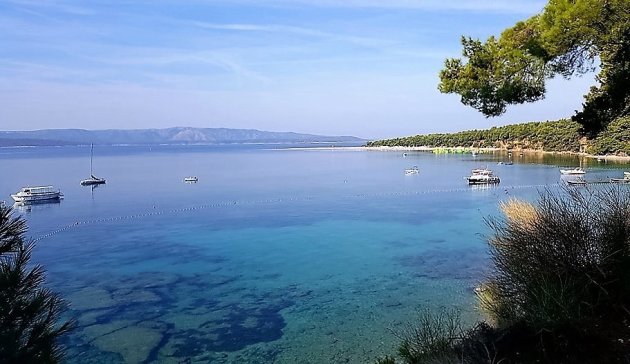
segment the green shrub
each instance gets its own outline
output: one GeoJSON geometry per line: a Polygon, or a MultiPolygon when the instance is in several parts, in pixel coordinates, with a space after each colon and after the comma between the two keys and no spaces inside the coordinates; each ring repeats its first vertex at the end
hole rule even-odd
{"type": "Polygon", "coordinates": [[[492,232],[489,238],[490,255],[493,263],[493,271],[486,281],[476,290],[482,310],[488,317],[488,323],[480,323],[468,330],[460,329],[458,315],[441,313],[431,316],[428,312],[399,335],[401,342],[399,356],[405,364],[456,363],[469,364],[508,363],[630,363],[630,328],[628,324],[630,320],[630,190],[617,187],[593,190],[587,189],[565,189],[557,193],[544,191],[536,204],[513,200],[501,205],[504,217],[488,219],[492,232]]]}
{"type": "Polygon", "coordinates": [[[504,208],[506,218],[488,220],[494,232],[490,240],[490,252],[495,271],[488,284],[492,286],[492,305],[487,306],[497,323],[507,325],[520,320],[532,325],[549,328],[553,326],[577,322],[583,319],[598,319],[611,315],[617,318],[626,317],[630,301],[630,192],[615,187],[593,191],[570,189],[561,194],[544,193],[535,207],[535,214],[525,223],[523,217],[515,217],[509,209],[504,208]]]}

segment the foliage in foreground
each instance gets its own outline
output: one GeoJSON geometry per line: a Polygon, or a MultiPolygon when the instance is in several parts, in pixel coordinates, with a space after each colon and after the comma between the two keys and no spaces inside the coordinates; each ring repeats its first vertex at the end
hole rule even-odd
{"type": "Polygon", "coordinates": [[[613,120],[630,114],[630,86],[627,81],[630,77],[630,3],[626,0],[549,0],[542,12],[507,29],[497,38],[491,37],[484,42],[466,37],[462,37],[463,59],[446,59],[444,68],[440,73],[440,92],[455,93],[461,95],[461,102],[478,110],[487,116],[496,116],[504,113],[508,105],[537,101],[543,99],[546,92],[545,81],[558,75],[568,78],[595,70],[594,64],[599,61],[600,71],[597,77],[598,87],[592,87],[585,99],[582,110],[573,117],[591,136],[602,130],[613,120]]]}
{"type": "MultiPolygon", "coordinates": [[[[597,190],[566,190],[561,193],[544,192],[536,205],[521,201],[510,201],[502,205],[504,217],[487,220],[493,232],[489,240],[490,252],[493,263],[493,273],[477,290],[480,307],[487,317],[488,323],[481,323],[468,330],[452,330],[453,322],[442,318],[444,314],[428,315],[415,324],[415,329],[402,331],[399,358],[407,364],[451,363],[627,363],[630,359],[630,191],[616,188],[597,190]],[[420,356],[406,354],[421,352],[420,356]]],[[[378,361],[382,364],[397,362],[395,358],[389,357],[378,361]]]]}
{"type": "Polygon", "coordinates": [[[29,262],[34,243],[25,239],[26,223],[22,218],[13,216],[10,208],[0,206],[0,363],[58,363],[64,354],[58,343],[59,337],[71,329],[72,321],[60,322],[60,316],[65,307],[63,300],[57,295],[43,286],[44,280],[44,269],[39,265],[32,266],[29,262]]]}

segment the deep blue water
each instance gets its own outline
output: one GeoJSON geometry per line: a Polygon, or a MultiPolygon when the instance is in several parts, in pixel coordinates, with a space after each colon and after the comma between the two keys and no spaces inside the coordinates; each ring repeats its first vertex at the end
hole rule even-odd
{"type": "Polygon", "coordinates": [[[346,150],[311,150],[252,145],[248,146],[189,146],[95,147],[95,175],[107,178],[107,185],[91,188],[78,185],[89,174],[89,147],[35,148],[0,148],[0,199],[9,200],[9,194],[26,185],[54,184],[66,195],[60,203],[15,208],[29,221],[29,235],[39,240],[33,260],[46,266],[49,285],[68,299],[80,325],[65,341],[69,348],[68,363],[296,363],[371,362],[379,355],[394,352],[397,340],[390,330],[414,319],[418,308],[458,307],[469,322],[476,319],[473,289],[488,268],[484,218],[498,213],[498,202],[513,197],[534,199],[542,188],[557,188],[561,181],[558,166],[587,165],[589,181],[621,176],[625,165],[611,165],[573,158],[535,155],[514,156],[515,165],[497,165],[497,161],[507,160],[506,154],[445,155],[417,152],[406,153],[346,150]],[[490,188],[470,188],[463,178],[474,168],[489,165],[501,178],[501,185],[490,188]],[[402,170],[418,164],[421,174],[405,176],[402,170]],[[183,176],[198,175],[197,184],[182,183],[183,176]]]}

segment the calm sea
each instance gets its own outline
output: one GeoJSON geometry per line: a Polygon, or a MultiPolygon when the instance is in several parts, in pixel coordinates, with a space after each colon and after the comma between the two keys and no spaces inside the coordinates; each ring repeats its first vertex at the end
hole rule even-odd
{"type": "Polygon", "coordinates": [[[51,184],[61,189],[66,198],[59,203],[15,208],[29,222],[29,235],[39,241],[33,259],[47,268],[49,285],[68,300],[79,327],[64,341],[69,347],[67,363],[365,363],[384,353],[394,353],[397,341],[393,333],[415,317],[419,308],[460,307],[467,322],[476,320],[473,289],[488,267],[484,218],[498,213],[497,203],[512,197],[535,199],[540,189],[560,186],[559,166],[588,166],[587,180],[602,180],[621,176],[625,166],[538,155],[513,156],[514,165],[496,165],[509,159],[507,154],[441,155],[419,152],[382,152],[333,149],[318,150],[253,145],[247,146],[178,146],[94,147],[94,173],[107,179],[107,184],[93,188],[80,186],[78,181],[89,176],[89,147],[31,148],[0,148],[0,199],[6,200],[22,186],[51,184]],[[470,188],[463,180],[472,168],[489,166],[502,180],[498,187],[470,188]],[[420,174],[404,176],[404,169],[417,164],[420,174]],[[197,184],[183,183],[184,176],[198,176],[197,184]]]}

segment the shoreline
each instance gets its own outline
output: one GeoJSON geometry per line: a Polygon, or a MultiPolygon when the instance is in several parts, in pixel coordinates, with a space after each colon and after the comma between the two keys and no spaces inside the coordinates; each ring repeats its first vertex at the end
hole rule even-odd
{"type": "MultiPolygon", "coordinates": [[[[330,150],[353,151],[369,151],[392,152],[421,151],[419,152],[432,152],[436,150],[474,150],[478,152],[486,152],[509,151],[505,148],[489,147],[474,148],[468,147],[431,147],[423,146],[415,147],[393,146],[382,146],[370,147],[366,146],[348,147],[325,147],[321,147],[289,148],[284,148],[280,150],[330,150]]],[[[531,154],[573,155],[575,156],[600,160],[607,160],[621,162],[630,162],[630,156],[604,155],[595,155],[582,152],[562,151],[548,151],[533,149],[513,149],[510,151],[531,154]]]]}

